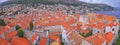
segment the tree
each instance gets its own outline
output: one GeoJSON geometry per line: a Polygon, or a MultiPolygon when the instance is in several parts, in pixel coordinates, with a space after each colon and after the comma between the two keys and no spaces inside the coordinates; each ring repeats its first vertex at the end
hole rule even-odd
{"type": "Polygon", "coordinates": [[[86,36],[88,36],[92,35],[92,29],[89,33],[88,32],[86,36]]]}
{"type": "Polygon", "coordinates": [[[6,25],[3,19],[0,19],[0,26],[5,26],[6,25]]]}
{"type": "Polygon", "coordinates": [[[15,29],[16,27],[16,30],[20,29],[20,26],[18,25],[16,25],[15,29]]]}
{"type": "Polygon", "coordinates": [[[85,34],[80,32],[79,34],[83,36],[83,37],[87,37],[91,35],[92,35],[92,31],[92,30],[88,32],[90,33],[85,34]]]}
{"type": "Polygon", "coordinates": [[[120,37],[118,37],[116,44],[116,45],[120,45],[120,37]]]}
{"type": "Polygon", "coordinates": [[[61,45],[65,45],[64,44],[62,41],[62,33],[60,36],[59,34],[61,42],[60,43],[61,45]]]}
{"type": "Polygon", "coordinates": [[[24,35],[23,30],[19,30],[21,29],[17,30],[18,32],[18,36],[20,37],[24,37],[24,35]]]}
{"type": "Polygon", "coordinates": [[[33,22],[31,20],[29,26],[30,26],[30,30],[34,29],[33,28],[33,22]]]}
{"type": "Polygon", "coordinates": [[[84,37],[85,37],[85,34],[80,32],[79,34],[84,37]]]}

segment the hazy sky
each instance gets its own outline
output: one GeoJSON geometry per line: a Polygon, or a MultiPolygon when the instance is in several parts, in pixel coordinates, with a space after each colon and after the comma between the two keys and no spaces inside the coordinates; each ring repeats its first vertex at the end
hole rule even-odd
{"type": "Polygon", "coordinates": [[[0,3],[5,1],[7,0],[0,0],[0,3]]]}
{"type": "Polygon", "coordinates": [[[82,1],[89,3],[101,3],[109,5],[116,7],[120,7],[120,0],[79,0],[82,1]]]}

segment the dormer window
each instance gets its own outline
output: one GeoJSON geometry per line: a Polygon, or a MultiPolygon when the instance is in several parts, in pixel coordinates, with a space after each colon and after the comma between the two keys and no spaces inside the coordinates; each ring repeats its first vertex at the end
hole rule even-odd
{"type": "Polygon", "coordinates": [[[114,31],[114,28],[111,30],[114,31]]]}

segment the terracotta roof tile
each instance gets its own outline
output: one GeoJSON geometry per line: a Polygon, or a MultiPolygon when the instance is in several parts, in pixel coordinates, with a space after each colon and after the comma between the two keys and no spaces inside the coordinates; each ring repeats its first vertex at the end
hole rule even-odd
{"type": "Polygon", "coordinates": [[[86,15],[89,17],[92,17],[96,15],[94,14],[90,13],[86,15]]]}
{"type": "Polygon", "coordinates": [[[81,32],[83,32],[85,34],[89,33],[89,30],[81,30],[81,32]]]}
{"type": "Polygon", "coordinates": [[[80,14],[73,14],[78,20],[80,18],[80,14]]]}
{"type": "Polygon", "coordinates": [[[60,42],[60,37],[56,36],[52,34],[49,34],[49,38],[52,40],[60,42]]]}
{"type": "Polygon", "coordinates": [[[57,41],[53,41],[55,42],[50,43],[50,45],[62,45],[57,41]]]}
{"type": "Polygon", "coordinates": [[[3,32],[7,32],[10,28],[9,26],[5,26],[1,29],[3,32]]]}
{"type": "Polygon", "coordinates": [[[70,42],[71,45],[81,45],[82,43],[83,36],[82,38],[82,36],[78,34],[79,33],[75,31],[71,31],[68,35],[67,37],[69,42],[70,42]],[[74,42],[76,43],[73,43],[74,42]]]}
{"type": "Polygon", "coordinates": [[[90,43],[94,45],[102,45],[102,44],[105,40],[105,35],[102,33],[98,33],[96,34],[85,38],[85,40],[86,40],[90,43]]]}
{"type": "Polygon", "coordinates": [[[12,21],[14,22],[12,22],[8,24],[7,25],[11,27],[15,26],[16,24],[16,22],[12,21]]]}
{"type": "Polygon", "coordinates": [[[98,24],[97,22],[97,27],[99,30],[103,30],[105,25],[106,24],[104,24],[100,22],[98,24]]]}
{"type": "Polygon", "coordinates": [[[70,28],[70,26],[65,22],[61,22],[60,25],[61,25],[66,29],[70,28]]]}
{"type": "Polygon", "coordinates": [[[113,23],[109,23],[105,26],[108,26],[112,28],[114,25],[113,23]]]}
{"type": "Polygon", "coordinates": [[[107,45],[109,43],[110,43],[114,36],[115,35],[111,32],[109,32],[105,34],[106,36],[107,45]]]}
{"type": "Polygon", "coordinates": [[[29,41],[25,38],[19,38],[19,40],[23,43],[25,44],[23,45],[30,45],[29,41]]]}
{"type": "Polygon", "coordinates": [[[9,17],[7,17],[6,20],[11,20],[11,18],[9,17]]]}
{"type": "Polygon", "coordinates": [[[0,38],[0,45],[10,45],[10,44],[7,40],[0,38]]]}
{"type": "Polygon", "coordinates": [[[96,18],[100,18],[99,19],[103,18],[103,15],[101,14],[96,14],[96,18]]]}
{"type": "Polygon", "coordinates": [[[37,35],[35,33],[31,38],[31,42],[34,43],[37,38],[37,35]]]}
{"type": "Polygon", "coordinates": [[[17,31],[13,31],[11,32],[10,32],[6,34],[6,38],[7,40],[15,36],[16,34],[17,36],[17,31]]]}
{"type": "Polygon", "coordinates": [[[50,34],[56,35],[57,34],[61,34],[63,32],[53,32],[50,34]]]}
{"type": "Polygon", "coordinates": [[[76,22],[76,20],[72,18],[70,18],[70,20],[66,23],[71,24],[72,24],[76,22]]]}
{"type": "Polygon", "coordinates": [[[111,21],[115,20],[115,17],[113,16],[103,15],[103,19],[104,18],[110,22],[113,22],[111,21]]]}
{"type": "Polygon", "coordinates": [[[94,23],[96,21],[94,20],[88,20],[89,23],[94,23]]]}
{"type": "Polygon", "coordinates": [[[93,24],[91,25],[93,28],[97,28],[97,24],[93,24]]]}
{"type": "Polygon", "coordinates": [[[4,33],[3,31],[0,31],[0,35],[4,33]]]}
{"type": "Polygon", "coordinates": [[[47,43],[47,39],[45,38],[41,38],[39,42],[39,45],[46,45],[47,43]]]}
{"type": "Polygon", "coordinates": [[[15,37],[13,37],[11,41],[11,44],[14,45],[30,45],[30,44],[27,39],[23,38],[15,37]]]}

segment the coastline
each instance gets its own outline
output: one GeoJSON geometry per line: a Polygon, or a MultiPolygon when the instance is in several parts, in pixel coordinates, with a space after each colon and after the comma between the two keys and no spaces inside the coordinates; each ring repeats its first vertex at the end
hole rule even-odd
{"type": "Polygon", "coordinates": [[[94,13],[101,14],[112,15],[118,18],[119,20],[120,18],[120,14],[119,16],[120,12],[120,8],[116,7],[118,8],[115,7],[115,10],[111,11],[97,11],[94,13]]]}

